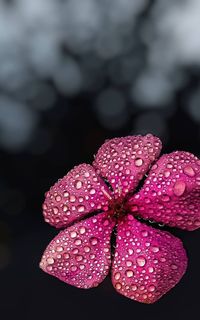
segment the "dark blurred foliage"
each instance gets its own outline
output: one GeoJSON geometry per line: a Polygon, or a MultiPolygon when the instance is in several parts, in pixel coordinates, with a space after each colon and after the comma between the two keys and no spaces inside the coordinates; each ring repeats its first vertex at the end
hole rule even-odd
{"type": "Polygon", "coordinates": [[[129,317],[155,319],[180,318],[197,317],[199,306],[199,230],[191,233],[173,230],[173,233],[181,237],[188,252],[189,258],[188,272],[176,288],[154,305],[148,306],[137,303],[118,295],[112,287],[109,278],[96,289],[80,290],[65,284],[43,273],[37,266],[44,248],[58,231],[44,223],[41,208],[45,193],[54,182],[74,166],[82,162],[90,163],[99,146],[108,138],[150,132],[159,136],[163,140],[163,153],[175,150],[186,150],[200,156],[199,144],[200,140],[200,40],[199,36],[200,18],[200,2],[196,0],[175,1],[81,0],[42,0],[0,0],[0,214],[0,319],[59,319],[113,318],[124,319],[129,317]]]}

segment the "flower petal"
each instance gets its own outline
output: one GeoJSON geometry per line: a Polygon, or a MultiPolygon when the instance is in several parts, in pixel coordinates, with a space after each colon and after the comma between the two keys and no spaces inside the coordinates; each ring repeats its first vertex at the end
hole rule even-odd
{"type": "Polygon", "coordinates": [[[108,180],[114,190],[116,197],[123,196],[134,189],[142,178],[149,168],[151,164],[158,156],[160,152],[161,148],[161,144],[160,140],[156,137],[150,134],[144,136],[130,136],[122,138],[116,138],[106,141],[98,151],[98,152],[92,165],[97,169],[99,174],[108,180]]]}
{"type": "Polygon", "coordinates": [[[108,213],[102,213],[78,223],[62,231],[50,242],[43,255],[40,266],[44,271],[71,285],[81,288],[85,288],[85,289],[97,286],[101,283],[108,274],[111,262],[110,239],[114,224],[110,219],[108,213]]]}
{"type": "Polygon", "coordinates": [[[85,216],[85,215],[96,210],[101,210],[106,211],[108,208],[108,202],[110,197],[108,188],[102,179],[98,177],[95,171],[91,165],[85,164],[81,164],[73,169],[65,176],[61,179],[46,193],[46,197],[45,201],[43,205],[43,212],[45,221],[58,228],[67,226],[74,221],[85,216]]]}
{"type": "Polygon", "coordinates": [[[200,227],[200,160],[192,154],[187,152],[181,152],[177,151],[166,155],[163,155],[152,168],[141,191],[132,198],[129,202],[132,211],[145,219],[151,219],[157,222],[163,223],[170,226],[190,230],[194,230],[200,227]]]}
{"type": "Polygon", "coordinates": [[[181,241],[169,233],[155,229],[139,222],[129,215],[118,225],[117,236],[116,250],[112,268],[112,281],[115,288],[119,293],[127,297],[143,303],[153,303],[177,284],[185,272],[187,265],[187,257],[181,241]]]}

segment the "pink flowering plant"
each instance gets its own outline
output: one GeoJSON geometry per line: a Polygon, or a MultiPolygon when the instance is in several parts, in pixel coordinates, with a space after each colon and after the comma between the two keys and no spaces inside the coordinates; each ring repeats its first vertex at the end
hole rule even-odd
{"type": "Polygon", "coordinates": [[[161,141],[156,137],[149,134],[145,136],[138,135],[112,139],[105,142],[99,149],[92,165],[84,164],[77,166],[55,184],[46,194],[43,210],[45,221],[57,228],[63,228],[47,247],[40,262],[40,267],[46,272],[73,286],[86,289],[98,286],[110,272],[114,288],[121,294],[127,297],[143,303],[153,303],[177,284],[185,273],[187,266],[187,256],[181,241],[170,233],[150,226],[145,222],[150,221],[191,231],[200,227],[200,160],[189,152],[178,151],[163,155],[158,159],[161,149],[161,141]],[[113,254],[111,250],[112,244],[111,237],[113,233],[117,236],[113,254]],[[149,173],[142,188],[137,188],[140,182],[149,173]]]}

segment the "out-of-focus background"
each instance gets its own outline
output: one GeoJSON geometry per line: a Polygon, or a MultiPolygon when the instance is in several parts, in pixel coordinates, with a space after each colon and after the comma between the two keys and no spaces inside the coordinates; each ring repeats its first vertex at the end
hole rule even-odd
{"type": "Polygon", "coordinates": [[[154,319],[158,318],[179,317],[184,319],[198,315],[199,305],[199,270],[200,266],[199,249],[200,231],[190,232],[174,231],[183,240],[189,256],[189,265],[188,272],[179,285],[155,305],[147,306],[131,301],[116,294],[108,278],[99,288],[85,291],[68,286],[45,274],[37,267],[40,257],[45,247],[57,231],[43,222],[41,207],[44,197],[44,192],[59,178],[75,165],[84,162],[91,162],[98,148],[106,138],[150,132],[159,136],[164,143],[163,153],[178,149],[186,150],[200,156],[200,0],[194,0],[0,0],[0,263],[0,311],[1,319],[54,319],[122,318],[129,317],[154,319]]]}

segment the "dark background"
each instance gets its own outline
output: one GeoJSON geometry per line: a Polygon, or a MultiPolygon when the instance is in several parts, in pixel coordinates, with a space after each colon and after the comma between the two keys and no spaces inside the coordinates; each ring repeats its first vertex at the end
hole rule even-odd
{"type": "Polygon", "coordinates": [[[129,300],[115,292],[108,277],[97,289],[82,290],[69,286],[42,272],[38,266],[43,251],[50,240],[58,233],[55,229],[44,223],[41,208],[45,193],[54,182],[74,166],[82,162],[90,163],[99,146],[108,138],[150,132],[159,136],[163,140],[163,153],[175,150],[186,150],[200,156],[200,41],[199,33],[200,23],[200,5],[198,0],[173,1],[81,0],[14,0],[6,1],[0,0],[0,222],[0,319],[65,319],[140,318],[157,319],[178,318],[183,319],[197,317],[199,309],[199,270],[200,266],[199,251],[200,231],[186,232],[175,230],[171,231],[183,240],[189,257],[188,271],[181,281],[173,290],[154,305],[145,305],[129,300]]]}

